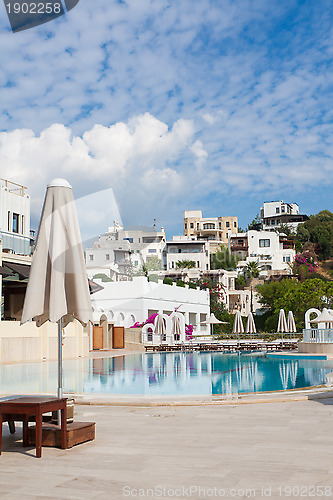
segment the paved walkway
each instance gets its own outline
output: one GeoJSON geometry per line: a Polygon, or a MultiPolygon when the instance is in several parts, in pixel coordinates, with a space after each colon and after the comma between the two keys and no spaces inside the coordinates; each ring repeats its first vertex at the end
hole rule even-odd
{"type": "Polygon", "coordinates": [[[21,445],[21,429],[12,437],[8,432],[7,425],[3,426],[3,453],[0,458],[0,499],[94,499],[151,498],[156,499],[183,498],[274,498],[333,498],[333,398],[319,401],[302,401],[224,406],[140,408],[134,407],[76,406],[76,420],[97,421],[97,440],[66,450],[43,448],[43,459],[35,459],[33,448],[23,449],[21,445]],[[288,487],[295,487],[293,492],[288,487]]]}

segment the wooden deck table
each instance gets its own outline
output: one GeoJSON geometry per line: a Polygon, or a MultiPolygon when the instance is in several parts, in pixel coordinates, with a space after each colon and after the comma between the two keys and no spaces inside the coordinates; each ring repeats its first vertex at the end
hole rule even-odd
{"type": "Polygon", "coordinates": [[[66,450],[67,446],[66,435],[67,427],[66,404],[66,398],[35,396],[30,396],[26,397],[19,397],[0,401],[0,454],[1,456],[2,436],[2,425],[3,421],[13,421],[18,420],[23,422],[23,446],[28,447],[28,425],[30,417],[34,417],[36,422],[36,457],[41,459],[42,451],[42,414],[61,410],[61,448],[66,450]]]}

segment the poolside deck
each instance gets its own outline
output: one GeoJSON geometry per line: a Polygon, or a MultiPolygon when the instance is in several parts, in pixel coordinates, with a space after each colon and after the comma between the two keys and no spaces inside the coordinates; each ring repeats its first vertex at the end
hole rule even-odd
{"type": "MultiPolygon", "coordinates": [[[[303,487],[309,493],[311,486],[320,486],[329,493],[333,491],[331,468],[333,461],[333,438],[331,430],[333,418],[333,398],[319,401],[307,401],[229,406],[143,408],[106,407],[100,406],[76,407],[77,417],[81,420],[96,420],[96,440],[67,450],[44,448],[42,461],[34,459],[34,448],[25,450],[17,440],[21,438],[20,429],[15,436],[10,434],[4,425],[3,453],[1,457],[0,478],[1,498],[5,500],[31,499],[66,500],[79,499],[118,500],[124,497],[124,492],[132,492],[131,499],[138,490],[160,487],[170,491],[160,496],[151,494],[145,498],[171,498],[171,491],[178,488],[192,488],[192,499],[200,498],[197,488],[225,490],[224,498],[248,498],[242,490],[255,490],[254,498],[263,498],[262,487],[267,492],[266,496],[273,499],[292,498],[297,496],[287,495],[288,487],[303,487]]],[[[332,492],[324,498],[333,498],[332,492]]],[[[183,494],[177,498],[188,498],[183,494]]]]}

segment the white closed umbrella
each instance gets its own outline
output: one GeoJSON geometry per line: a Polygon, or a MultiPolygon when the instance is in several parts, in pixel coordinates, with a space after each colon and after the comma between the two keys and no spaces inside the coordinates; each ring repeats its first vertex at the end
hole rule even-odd
{"type": "Polygon", "coordinates": [[[83,252],[78,220],[71,186],[65,179],[55,179],[47,187],[31,268],[23,309],[21,324],[33,319],[39,327],[47,321],[58,323],[58,397],[62,397],[62,328],[75,319],[85,326],[92,318],[92,309],[86,272],[84,262],[83,252]]]}
{"type": "Polygon", "coordinates": [[[154,331],[155,335],[160,335],[161,341],[165,338],[166,332],[166,324],[162,314],[158,314],[158,315],[155,320],[155,327],[154,331]]]}
{"type": "Polygon", "coordinates": [[[292,310],[288,312],[287,323],[287,328],[288,332],[293,333],[297,332],[296,331],[296,327],[294,318],[292,310]]]}
{"type": "Polygon", "coordinates": [[[280,309],[278,322],[277,333],[281,333],[282,335],[282,343],[283,341],[283,333],[286,332],[286,333],[288,332],[288,328],[285,315],[285,311],[282,309],[280,309]]]}
{"type": "Polygon", "coordinates": [[[239,310],[236,311],[234,322],[233,325],[232,333],[237,333],[239,337],[240,332],[241,333],[244,333],[244,329],[242,319],[241,314],[239,310]]]}
{"type": "Polygon", "coordinates": [[[175,315],[175,316],[172,317],[172,323],[171,336],[172,340],[177,339],[175,340],[180,340],[181,338],[181,327],[179,317],[175,315]]]}
{"type": "Polygon", "coordinates": [[[252,334],[256,333],[256,328],[252,312],[251,311],[248,315],[247,320],[245,332],[248,333],[252,334]]]}

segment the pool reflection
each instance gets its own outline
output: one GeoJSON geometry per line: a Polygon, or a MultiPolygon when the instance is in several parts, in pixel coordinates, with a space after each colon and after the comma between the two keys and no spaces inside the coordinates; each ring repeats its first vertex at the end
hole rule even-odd
{"type": "MultiPolygon", "coordinates": [[[[151,395],[216,395],[293,389],[323,384],[328,373],[333,371],[333,361],[302,359],[273,359],[261,354],[226,354],[215,352],[178,353],[154,353],[119,356],[112,358],[82,359],[64,362],[64,390],[69,393],[97,393],[151,395]]],[[[22,365],[0,365],[0,394],[37,393],[55,393],[57,385],[57,363],[31,363],[22,365]]]]}

